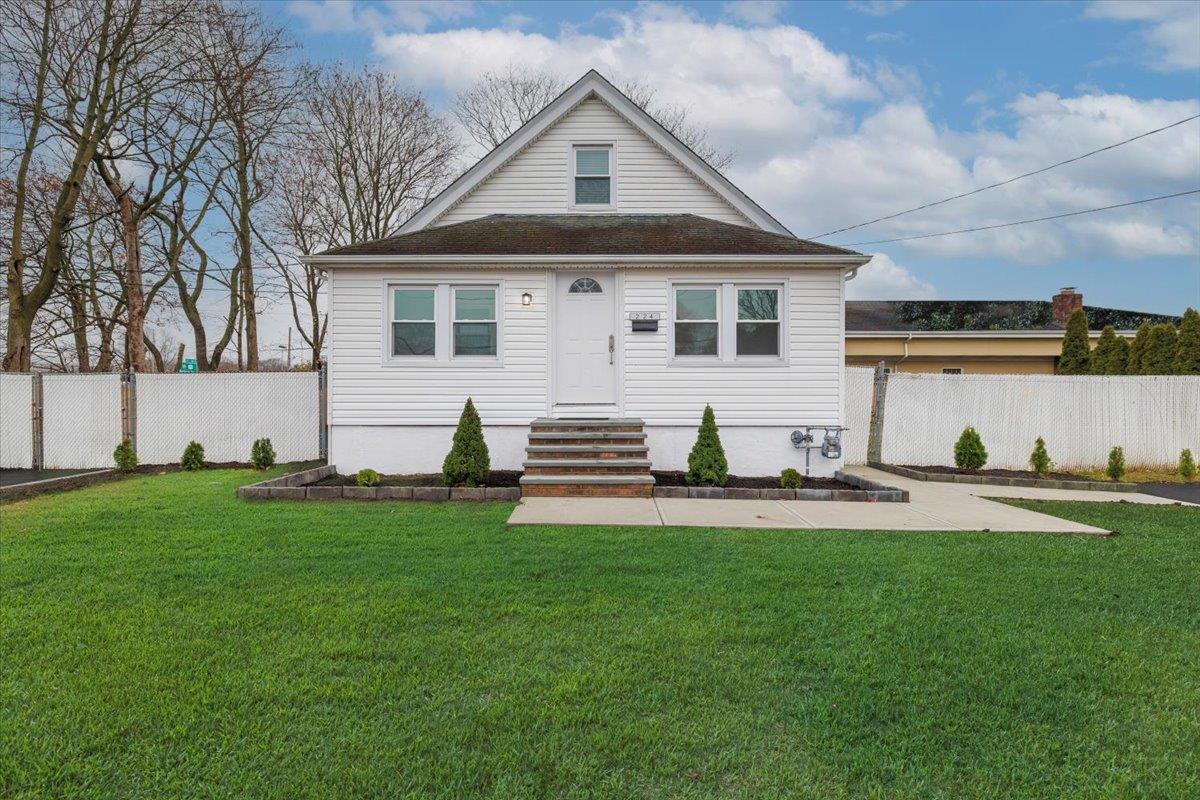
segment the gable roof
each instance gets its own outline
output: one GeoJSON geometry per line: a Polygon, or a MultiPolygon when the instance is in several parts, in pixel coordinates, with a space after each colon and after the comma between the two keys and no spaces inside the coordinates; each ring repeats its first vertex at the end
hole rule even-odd
{"type": "Polygon", "coordinates": [[[399,228],[398,233],[402,234],[425,228],[589,96],[595,95],[691,172],[704,184],[761,229],[783,235],[793,235],[787,228],[614,86],[593,68],[579,79],[417,212],[399,228]]]}
{"type": "MultiPolygon", "coordinates": [[[[1051,302],[1030,300],[999,301],[880,300],[878,301],[846,301],[846,333],[868,333],[901,332],[922,333],[1031,331],[1056,332],[1064,330],[1066,325],[1055,321],[1051,302]]],[[[1134,330],[1144,321],[1154,324],[1166,323],[1179,324],[1180,317],[1092,306],[1084,306],[1090,330],[1099,330],[1110,324],[1117,330],[1134,330]]]]}
{"type": "Polygon", "coordinates": [[[519,215],[497,214],[463,222],[423,229],[383,239],[333,248],[313,258],[318,261],[326,257],[401,256],[722,256],[834,257],[861,263],[870,257],[850,250],[688,214],[581,214],[519,215]]]}

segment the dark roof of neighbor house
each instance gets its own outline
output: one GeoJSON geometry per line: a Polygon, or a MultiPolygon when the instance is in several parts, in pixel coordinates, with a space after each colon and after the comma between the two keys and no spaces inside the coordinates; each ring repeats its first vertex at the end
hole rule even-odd
{"type": "Polygon", "coordinates": [[[325,256],[518,255],[550,256],[555,255],[767,255],[832,256],[861,255],[855,251],[689,214],[572,214],[520,215],[498,214],[468,221],[424,229],[383,239],[333,248],[318,255],[325,256]]]}
{"type": "MultiPolygon", "coordinates": [[[[884,300],[880,301],[846,301],[846,332],[859,332],[1042,331],[1064,330],[1065,324],[1055,321],[1051,302],[1038,300],[990,301],[884,300]]],[[[1090,329],[1099,330],[1108,325],[1118,330],[1134,330],[1144,321],[1154,324],[1165,323],[1179,324],[1181,317],[1084,305],[1090,329]]]]}

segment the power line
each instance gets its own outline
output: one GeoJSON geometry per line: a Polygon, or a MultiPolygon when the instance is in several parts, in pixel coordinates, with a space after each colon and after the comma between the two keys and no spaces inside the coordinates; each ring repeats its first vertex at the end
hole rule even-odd
{"type": "Polygon", "coordinates": [[[883,221],[890,220],[911,213],[933,207],[999,187],[1066,165],[1152,135],[1200,118],[1198,114],[1150,131],[1145,132],[1125,140],[1008,179],[959,194],[865,222],[824,233],[808,239],[817,240],[839,233],[855,229],[883,221]]]}
{"type": "Polygon", "coordinates": [[[999,224],[962,229],[936,233],[917,235],[880,240],[856,242],[839,246],[848,247],[889,243],[946,236],[958,234],[991,230],[1038,222],[1048,221],[1136,205],[1200,193],[1200,188],[1192,190],[1143,199],[1101,207],[999,224]]]}

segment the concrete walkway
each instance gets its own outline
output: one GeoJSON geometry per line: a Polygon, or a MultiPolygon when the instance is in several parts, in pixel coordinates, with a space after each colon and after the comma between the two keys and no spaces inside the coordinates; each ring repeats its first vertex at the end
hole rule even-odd
{"type": "Polygon", "coordinates": [[[984,497],[1095,501],[1120,501],[1149,504],[1172,504],[1172,500],[1143,494],[992,486],[916,481],[865,467],[851,467],[848,471],[910,492],[911,503],[878,503],[803,501],[595,498],[524,498],[507,521],[511,524],[682,526],[750,528],[943,531],[974,531],[1108,534],[1106,530],[988,500],[984,497]]]}

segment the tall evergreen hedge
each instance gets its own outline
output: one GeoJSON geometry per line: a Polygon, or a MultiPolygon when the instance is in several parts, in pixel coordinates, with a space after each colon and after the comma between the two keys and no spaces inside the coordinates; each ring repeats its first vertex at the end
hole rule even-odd
{"type": "Polygon", "coordinates": [[[1142,369],[1142,357],[1145,351],[1150,334],[1151,326],[1148,322],[1143,322],[1138,328],[1134,338],[1130,345],[1126,374],[1133,375],[1143,374],[1142,369]]]}
{"type": "Polygon", "coordinates": [[[1167,375],[1173,372],[1177,346],[1177,335],[1173,326],[1169,324],[1160,324],[1152,327],[1141,356],[1140,367],[1140,374],[1149,375],[1167,375]]]}
{"type": "Polygon", "coordinates": [[[1091,355],[1091,374],[1096,375],[1124,375],[1127,367],[1129,346],[1126,339],[1117,336],[1112,326],[1108,325],[1103,328],[1097,344],[1091,355]]]}
{"type": "Polygon", "coordinates": [[[1085,375],[1090,373],[1091,369],[1087,318],[1083,309],[1076,309],[1071,315],[1067,324],[1058,365],[1058,374],[1065,375],[1085,375]]]}
{"type": "Polygon", "coordinates": [[[1181,375],[1200,375],[1200,313],[1189,307],[1184,314],[1178,331],[1177,346],[1173,364],[1173,373],[1181,375]]]}

